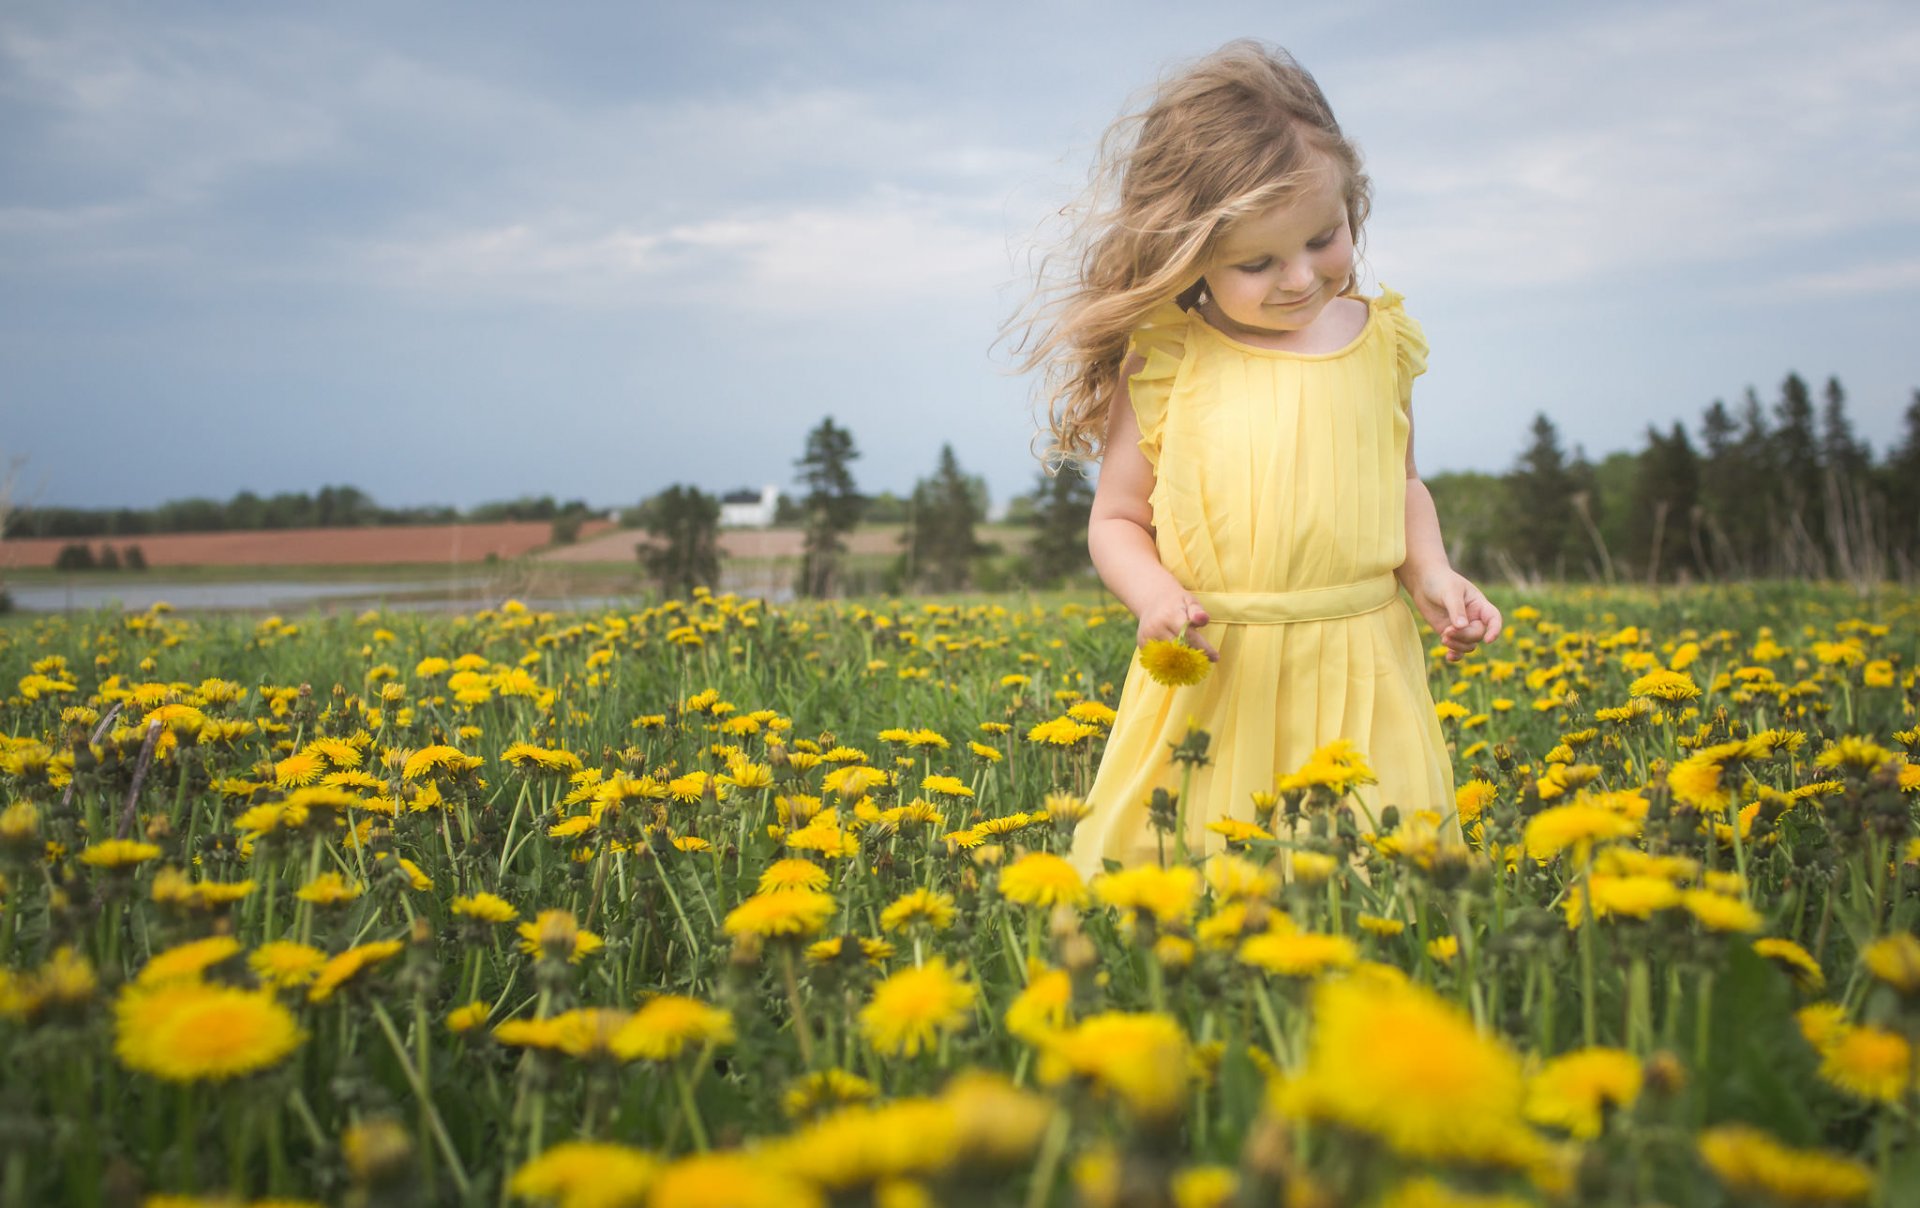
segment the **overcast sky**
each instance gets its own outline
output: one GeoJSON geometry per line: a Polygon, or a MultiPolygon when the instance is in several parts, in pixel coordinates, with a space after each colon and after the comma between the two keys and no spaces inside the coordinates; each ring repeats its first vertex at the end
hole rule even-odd
{"type": "Polygon", "coordinates": [[[1770,402],[1787,372],[1844,382],[1858,429],[1883,450],[1920,378],[1920,6],[1905,0],[1602,4],[1209,3],[1201,16],[1164,3],[483,3],[7,0],[0,21],[0,453],[23,457],[29,502],[98,507],[353,483],[386,504],[473,503],[531,493],[626,505],[678,480],[712,491],[790,481],[807,430],[829,414],[854,433],[862,489],[903,491],[933,467],[944,440],[1000,501],[1033,485],[1031,392],[992,344],[1024,293],[1033,233],[1082,183],[1093,142],[1134,93],[1172,64],[1245,34],[1285,44],[1315,73],[1376,181],[1367,278],[1404,292],[1434,347],[1415,399],[1423,469],[1508,468],[1539,410],[1596,458],[1752,385],[1770,402]]]}

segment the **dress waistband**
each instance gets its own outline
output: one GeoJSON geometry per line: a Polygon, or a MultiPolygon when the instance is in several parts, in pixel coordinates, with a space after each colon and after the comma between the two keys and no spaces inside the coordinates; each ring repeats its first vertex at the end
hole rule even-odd
{"type": "Polygon", "coordinates": [[[1210,622],[1233,624],[1281,624],[1338,619],[1361,615],[1384,607],[1398,597],[1398,583],[1390,571],[1364,581],[1331,587],[1287,592],[1192,592],[1193,599],[1208,613],[1210,622]]]}

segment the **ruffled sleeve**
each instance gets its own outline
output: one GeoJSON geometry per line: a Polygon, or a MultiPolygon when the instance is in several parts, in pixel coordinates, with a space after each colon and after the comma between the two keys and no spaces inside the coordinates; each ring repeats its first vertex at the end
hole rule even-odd
{"type": "Polygon", "coordinates": [[[1413,379],[1426,371],[1428,344],[1421,325],[1404,312],[1403,295],[1382,284],[1380,295],[1374,306],[1393,334],[1396,362],[1396,375],[1400,405],[1404,411],[1410,407],[1413,379]]]}
{"type": "Polygon", "coordinates": [[[1153,310],[1128,341],[1128,361],[1137,356],[1142,359],[1142,367],[1128,379],[1129,394],[1141,434],[1139,448],[1157,472],[1160,458],[1161,441],[1168,401],[1185,354],[1189,316],[1175,301],[1168,301],[1153,310]]]}

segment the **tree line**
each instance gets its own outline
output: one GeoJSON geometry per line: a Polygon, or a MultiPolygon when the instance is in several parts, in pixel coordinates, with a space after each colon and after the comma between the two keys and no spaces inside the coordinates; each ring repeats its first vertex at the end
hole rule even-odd
{"type": "Polygon", "coordinates": [[[1898,441],[1879,456],[1855,431],[1840,380],[1830,377],[1817,395],[1802,377],[1790,372],[1768,402],[1750,387],[1737,407],[1716,399],[1691,429],[1681,422],[1647,428],[1642,448],[1591,462],[1578,447],[1569,455],[1552,420],[1536,415],[1525,447],[1507,474],[1439,474],[1428,478],[1456,566],[1486,577],[1658,582],[1766,578],[1841,579],[1858,582],[1920,578],[1920,389],[1913,392],[1898,441]]]}
{"type": "Polygon", "coordinates": [[[443,505],[391,508],[378,505],[367,493],[351,485],[328,485],[315,492],[281,492],[266,496],[243,490],[226,501],[200,497],[172,500],[151,508],[115,508],[93,509],[18,505],[4,517],[4,538],[56,537],[89,538],[137,536],[170,533],[274,530],[304,528],[541,521],[558,523],[590,517],[598,512],[581,499],[558,503],[551,495],[485,503],[465,510],[443,505]]]}
{"type": "MultiPolygon", "coordinates": [[[[803,553],[791,589],[801,597],[827,597],[851,591],[940,592],[1058,587],[1093,582],[1085,535],[1094,488],[1080,467],[1070,464],[1053,476],[1042,471],[1034,488],[1009,511],[1027,531],[1018,549],[1006,550],[980,536],[990,503],[984,479],[963,470],[950,444],[943,444],[933,471],[904,498],[866,496],[858,488],[851,464],[861,457],[851,433],[828,417],[808,433],[802,454],[794,463],[800,493],[782,503],[782,520],[789,518],[803,530],[803,553]],[[878,572],[853,565],[845,538],[862,523],[900,523],[899,549],[878,572]]],[[[675,484],[644,503],[635,518],[655,540],[639,549],[640,560],[664,592],[681,593],[719,581],[719,499],[687,484],[675,484]]]]}
{"type": "MultiPolygon", "coordinates": [[[[1714,400],[1693,425],[1649,426],[1641,448],[1591,460],[1577,447],[1568,452],[1551,417],[1536,415],[1519,456],[1506,473],[1448,472],[1427,476],[1456,567],[1492,581],[1535,579],[1655,582],[1769,577],[1867,580],[1920,578],[1920,389],[1913,392],[1899,440],[1879,455],[1854,431],[1842,383],[1830,377],[1817,395],[1797,373],[1789,373],[1768,402],[1750,387],[1736,407],[1714,400]]],[[[803,597],[872,592],[994,590],[1094,584],[1085,541],[1093,490],[1089,472],[1073,463],[1038,479],[1009,509],[1009,523],[1022,537],[1011,550],[981,537],[989,502],[984,480],[962,468],[950,445],[943,445],[933,470],[905,496],[861,493],[852,468],[860,456],[852,433],[828,417],[808,433],[795,465],[797,492],[782,498],[776,523],[801,528],[805,539],[792,590],[803,597]],[[850,558],[845,538],[862,522],[900,525],[899,549],[880,566],[850,558]]],[[[184,499],[149,510],[19,509],[1,517],[7,536],[131,537],[146,533],[338,525],[543,520],[555,523],[555,541],[568,541],[591,510],[585,502],[526,497],[462,511],[451,508],[384,509],[353,487],[326,487],[316,494],[238,495],[230,502],[184,499]]],[[[644,569],[664,590],[681,592],[720,582],[719,499],[690,484],[674,484],[621,515],[654,538],[637,550],[644,569]]]]}

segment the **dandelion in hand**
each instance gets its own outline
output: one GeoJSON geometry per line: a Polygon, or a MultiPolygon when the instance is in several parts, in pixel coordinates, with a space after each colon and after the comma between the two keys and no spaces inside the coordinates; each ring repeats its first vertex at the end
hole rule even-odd
{"type": "Polygon", "coordinates": [[[1176,640],[1156,639],[1146,643],[1140,653],[1141,664],[1151,678],[1158,683],[1168,686],[1184,686],[1198,683],[1210,673],[1213,664],[1200,649],[1176,640]]]}

